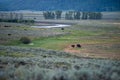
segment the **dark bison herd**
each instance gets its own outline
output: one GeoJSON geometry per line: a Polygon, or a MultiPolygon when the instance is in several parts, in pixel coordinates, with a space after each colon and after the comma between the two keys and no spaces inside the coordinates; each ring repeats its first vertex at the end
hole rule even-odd
{"type": "Polygon", "coordinates": [[[75,48],[75,47],[79,48],[83,47],[79,44],[76,44],[75,46],[74,44],[70,46],[73,48],[75,48]]]}

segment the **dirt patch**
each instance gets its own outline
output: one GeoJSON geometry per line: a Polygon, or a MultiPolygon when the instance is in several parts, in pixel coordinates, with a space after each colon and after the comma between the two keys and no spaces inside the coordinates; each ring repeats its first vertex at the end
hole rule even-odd
{"type": "Polygon", "coordinates": [[[118,49],[116,49],[115,45],[117,46],[118,44],[103,44],[105,45],[101,44],[81,44],[83,45],[82,48],[78,49],[79,48],[72,48],[69,44],[64,50],[64,51],[78,56],[85,57],[96,58],[100,58],[115,59],[120,59],[120,55],[119,52],[120,50],[118,49]],[[115,51],[114,49],[115,46],[115,51]]]}
{"type": "Polygon", "coordinates": [[[77,50],[69,48],[65,48],[64,50],[65,52],[74,53],[80,53],[80,50],[77,50]]]}
{"type": "Polygon", "coordinates": [[[79,49],[75,47],[73,47],[75,48],[71,47],[71,45],[68,45],[64,50],[66,52],[71,53],[77,55],[81,55],[85,57],[89,56],[88,55],[88,53],[84,53],[83,55],[83,48],[81,49],[79,49]]]}

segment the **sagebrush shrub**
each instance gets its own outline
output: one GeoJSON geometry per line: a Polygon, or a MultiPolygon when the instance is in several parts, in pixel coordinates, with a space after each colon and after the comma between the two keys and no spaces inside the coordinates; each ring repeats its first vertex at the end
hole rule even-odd
{"type": "Polygon", "coordinates": [[[61,30],[64,30],[64,28],[61,28],[61,30]]]}
{"type": "Polygon", "coordinates": [[[27,37],[21,37],[20,40],[23,44],[27,44],[31,43],[31,39],[30,39],[27,37]]]}
{"type": "Polygon", "coordinates": [[[11,34],[8,34],[8,36],[11,36],[11,34]]]}

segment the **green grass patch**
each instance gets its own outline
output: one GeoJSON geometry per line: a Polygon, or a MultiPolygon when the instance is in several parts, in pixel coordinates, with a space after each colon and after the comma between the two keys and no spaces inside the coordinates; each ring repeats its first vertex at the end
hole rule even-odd
{"type": "MultiPolygon", "coordinates": [[[[9,41],[9,44],[6,45],[20,46],[23,47],[36,47],[48,49],[58,50],[62,50],[68,46],[68,45],[73,44],[78,44],[76,43],[85,44],[91,44],[106,43],[119,43],[120,39],[112,38],[113,37],[120,37],[116,34],[108,34],[112,31],[109,30],[113,30],[115,31],[119,28],[114,27],[114,28],[109,27],[105,27],[104,29],[103,25],[101,29],[100,26],[98,30],[97,27],[93,26],[95,27],[89,26],[85,26],[85,29],[83,26],[77,25],[74,26],[65,28],[63,29],[65,30],[61,30],[61,28],[57,28],[47,29],[48,30],[52,30],[54,32],[64,32],[68,34],[65,35],[48,37],[44,37],[34,38],[32,40],[33,45],[25,44],[21,43],[19,40],[9,41]],[[98,38],[100,37],[107,37],[109,38],[98,38]],[[109,37],[110,35],[112,37],[109,37]],[[84,28],[84,31],[83,29],[84,28]]],[[[30,28],[31,30],[33,29],[31,28],[30,28]]],[[[118,32],[118,29],[117,31],[118,32]]]]}
{"type": "Polygon", "coordinates": [[[83,38],[82,40],[82,38],[70,35],[64,35],[66,36],[52,37],[42,37],[37,39],[33,39],[32,41],[33,45],[28,44],[24,44],[19,41],[16,40],[16,41],[9,42],[11,43],[9,45],[19,46],[24,47],[38,47],[48,49],[58,50],[62,50],[66,48],[68,45],[73,44],[78,44],[76,43],[85,44],[91,44],[106,43],[117,43],[118,42],[119,44],[119,40],[117,39],[108,39],[110,38],[106,39],[93,39],[95,38],[91,39],[93,38],[89,39],[85,39],[83,38]]]}

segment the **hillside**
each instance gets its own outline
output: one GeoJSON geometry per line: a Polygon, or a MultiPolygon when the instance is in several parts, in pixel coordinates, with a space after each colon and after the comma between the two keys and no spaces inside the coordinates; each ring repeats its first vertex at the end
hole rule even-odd
{"type": "Polygon", "coordinates": [[[85,1],[81,0],[0,0],[0,10],[3,11],[7,11],[22,10],[35,10],[39,11],[50,10],[72,10],[87,11],[120,11],[120,1],[118,0],[83,0],[85,1]]]}
{"type": "Polygon", "coordinates": [[[0,56],[0,70],[1,68],[0,80],[119,80],[119,74],[120,70],[119,69],[120,65],[120,61],[114,60],[96,59],[82,58],[62,52],[58,52],[49,50],[47,52],[47,50],[31,48],[10,47],[7,46],[0,46],[1,55],[2,53],[3,55],[6,49],[9,51],[8,55],[4,54],[7,56],[0,56]]]}

